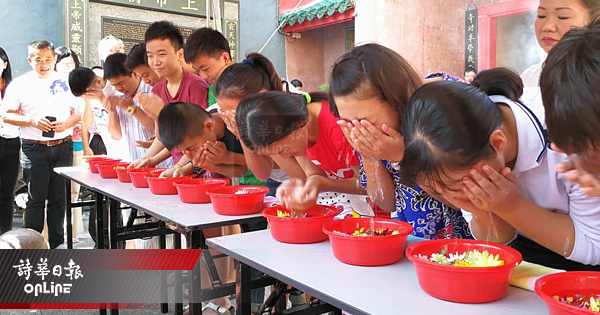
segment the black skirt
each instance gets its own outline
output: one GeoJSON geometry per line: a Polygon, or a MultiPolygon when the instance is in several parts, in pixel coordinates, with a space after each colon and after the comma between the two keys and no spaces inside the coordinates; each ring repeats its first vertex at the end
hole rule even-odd
{"type": "Polygon", "coordinates": [[[94,134],[90,142],[90,149],[93,151],[94,155],[106,155],[107,151],[104,143],[101,136],[97,134],[94,134]]]}

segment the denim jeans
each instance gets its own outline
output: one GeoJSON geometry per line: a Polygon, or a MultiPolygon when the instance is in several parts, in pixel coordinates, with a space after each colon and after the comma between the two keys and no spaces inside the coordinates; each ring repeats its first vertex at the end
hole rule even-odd
{"type": "Polygon", "coordinates": [[[28,186],[29,199],[27,203],[25,215],[25,227],[41,232],[44,225],[44,218],[46,218],[48,229],[48,235],[50,248],[55,248],[64,243],[64,228],[63,228],[65,213],[65,179],[52,170],[57,167],[72,166],[72,157],[73,145],[71,140],[70,140],[55,146],[48,146],[23,141],[22,146],[22,162],[23,168],[28,172],[24,172],[28,186]]]}
{"type": "Polygon", "coordinates": [[[15,186],[18,177],[19,169],[19,155],[21,144],[19,138],[6,138],[0,137],[0,222],[0,235],[12,229],[13,219],[14,194],[15,186]]]}

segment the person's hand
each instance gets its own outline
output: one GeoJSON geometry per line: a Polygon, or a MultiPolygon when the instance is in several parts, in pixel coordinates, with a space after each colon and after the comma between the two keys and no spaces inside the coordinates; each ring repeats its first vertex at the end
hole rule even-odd
{"type": "Polygon", "coordinates": [[[153,162],[152,158],[147,158],[141,157],[143,158],[138,159],[131,163],[130,164],[128,167],[128,169],[136,168],[149,167],[153,167],[157,164],[153,162]]]}
{"type": "Polygon", "coordinates": [[[354,120],[351,122],[340,120],[338,123],[350,143],[356,151],[360,153],[362,157],[378,160],[383,159],[390,161],[398,162],[402,160],[404,152],[404,139],[398,131],[391,128],[384,123],[379,130],[367,120],[354,120]]]}
{"type": "Polygon", "coordinates": [[[219,110],[218,112],[221,117],[226,125],[229,131],[233,134],[238,138],[239,138],[239,134],[235,118],[236,112],[235,110],[224,111],[220,109],[219,110]]]}
{"type": "Polygon", "coordinates": [[[205,141],[204,147],[205,163],[214,164],[219,164],[222,160],[227,151],[227,149],[224,143],[220,141],[214,141],[216,142],[209,141],[205,141]]]}
{"type": "Polygon", "coordinates": [[[125,96],[112,96],[108,98],[110,102],[116,106],[117,107],[122,109],[123,110],[127,110],[128,107],[134,105],[133,98],[125,96]]]}
{"type": "Polygon", "coordinates": [[[161,178],[168,178],[175,177],[174,175],[173,177],[174,172],[178,169],[176,167],[172,167],[162,172],[159,176],[161,178]]]}
{"type": "Polygon", "coordinates": [[[205,150],[204,146],[200,146],[202,147],[199,147],[195,154],[191,157],[192,163],[194,167],[199,167],[208,171],[211,171],[212,169],[211,165],[207,162],[207,155],[205,154],[205,150]]]}
{"type": "Polygon", "coordinates": [[[566,178],[570,181],[579,185],[584,193],[590,196],[596,197],[600,197],[600,179],[597,175],[591,174],[586,171],[579,165],[578,161],[579,157],[575,156],[570,156],[565,162],[557,164],[556,169],[557,173],[561,173],[565,174],[566,178]]]}
{"type": "Polygon", "coordinates": [[[172,177],[176,178],[177,177],[181,177],[185,176],[190,175],[193,173],[193,168],[185,167],[180,167],[182,168],[177,168],[173,173],[172,177]]]}
{"type": "Polygon", "coordinates": [[[109,112],[114,113],[118,112],[117,111],[117,107],[109,98],[105,97],[102,103],[104,108],[109,112]]]}
{"type": "Polygon", "coordinates": [[[488,165],[484,165],[481,172],[473,168],[469,173],[469,177],[463,179],[463,191],[473,205],[482,210],[498,213],[511,209],[515,201],[521,197],[518,190],[518,183],[516,178],[508,167],[504,167],[500,173],[488,165]]]}
{"type": "Polygon", "coordinates": [[[136,146],[143,148],[150,148],[153,142],[156,137],[154,136],[151,137],[147,139],[149,140],[145,141],[141,140],[136,140],[136,146]]]}
{"type": "Polygon", "coordinates": [[[307,180],[295,178],[289,179],[285,181],[277,188],[276,197],[284,208],[294,212],[303,212],[316,204],[319,192],[319,175],[308,176],[307,180]]]}
{"type": "Polygon", "coordinates": [[[66,130],[64,122],[60,122],[54,121],[56,122],[52,122],[52,129],[56,130],[55,131],[55,132],[60,133],[66,130]]]}
{"type": "Polygon", "coordinates": [[[83,152],[84,150],[84,156],[93,156],[94,154],[90,147],[88,146],[89,147],[84,147],[83,152]]]}
{"type": "Polygon", "coordinates": [[[36,120],[34,119],[31,120],[32,126],[33,126],[40,130],[44,132],[48,132],[52,130],[52,124],[49,120],[44,117],[42,117],[36,120]]]}
{"type": "Polygon", "coordinates": [[[161,98],[156,95],[152,94],[138,94],[136,97],[138,102],[141,106],[145,113],[151,118],[155,120],[157,119],[161,111],[165,104],[161,98]]]}
{"type": "Polygon", "coordinates": [[[90,89],[91,90],[87,90],[81,97],[85,99],[94,99],[102,101],[104,101],[104,97],[105,98],[103,93],[102,90],[90,89]]]}

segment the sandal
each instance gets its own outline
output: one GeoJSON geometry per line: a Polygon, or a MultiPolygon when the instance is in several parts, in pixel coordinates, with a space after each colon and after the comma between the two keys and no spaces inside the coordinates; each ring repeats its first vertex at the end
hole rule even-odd
{"type": "Polygon", "coordinates": [[[203,302],[202,313],[205,309],[209,308],[213,310],[219,314],[226,315],[233,315],[235,314],[235,310],[233,306],[232,306],[228,309],[226,309],[223,307],[215,304],[211,302],[209,302],[205,304],[203,302]]]}

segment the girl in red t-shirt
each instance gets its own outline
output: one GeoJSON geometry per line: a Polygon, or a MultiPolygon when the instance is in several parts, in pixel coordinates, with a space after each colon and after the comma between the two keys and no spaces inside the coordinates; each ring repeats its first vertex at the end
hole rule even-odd
{"type": "MultiPolygon", "coordinates": [[[[257,155],[275,157],[296,163],[305,172],[306,178],[294,178],[283,183],[277,191],[277,197],[282,204],[291,210],[302,211],[316,204],[320,192],[335,192],[351,194],[365,194],[365,190],[358,184],[358,157],[346,139],[334,115],[330,112],[325,93],[317,93],[300,95],[271,91],[245,97],[238,106],[236,113],[236,123],[240,138],[243,144],[257,155]]],[[[262,168],[268,168],[268,164],[263,164],[262,168]]],[[[351,203],[349,199],[341,202],[351,203]]],[[[286,164],[281,166],[286,171],[286,164]]]]}

